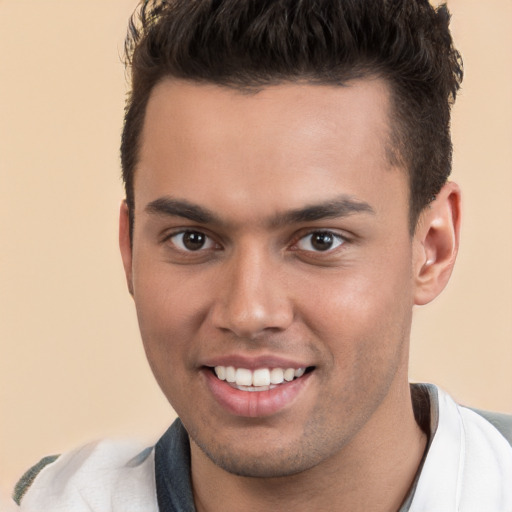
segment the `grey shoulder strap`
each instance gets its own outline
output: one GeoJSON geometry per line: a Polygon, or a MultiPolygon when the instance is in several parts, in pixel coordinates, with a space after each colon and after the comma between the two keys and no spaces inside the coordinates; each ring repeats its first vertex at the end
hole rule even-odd
{"type": "Polygon", "coordinates": [[[43,458],[36,464],[26,471],[17,483],[14,490],[13,494],[13,498],[16,503],[20,505],[22,499],[25,494],[40,472],[49,464],[53,463],[60,456],[56,455],[52,455],[43,458]]]}
{"type": "Polygon", "coordinates": [[[471,408],[475,412],[484,418],[492,424],[507,440],[512,446],[512,415],[487,411],[471,408]]]}

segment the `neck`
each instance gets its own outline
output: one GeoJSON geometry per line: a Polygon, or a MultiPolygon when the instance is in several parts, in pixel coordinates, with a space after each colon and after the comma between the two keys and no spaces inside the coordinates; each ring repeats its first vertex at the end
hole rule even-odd
{"type": "Polygon", "coordinates": [[[253,512],[270,509],[304,511],[317,510],[384,511],[395,511],[399,509],[413,482],[426,447],[426,437],[415,421],[408,386],[402,390],[403,397],[392,397],[394,414],[390,415],[390,404],[383,403],[361,431],[341,450],[311,469],[295,475],[270,479],[243,477],[231,474],[215,465],[195,444],[191,442],[192,468],[192,481],[197,512],[237,512],[242,509],[253,512]]]}

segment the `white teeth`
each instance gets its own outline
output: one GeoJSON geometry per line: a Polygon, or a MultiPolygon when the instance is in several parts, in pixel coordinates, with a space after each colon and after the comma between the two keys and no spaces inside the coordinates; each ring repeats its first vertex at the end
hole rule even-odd
{"type": "Polygon", "coordinates": [[[285,381],[289,382],[304,375],[306,368],[297,368],[299,369],[289,368],[284,369],[282,368],[260,368],[253,371],[243,368],[236,368],[232,366],[225,367],[223,366],[216,366],[214,369],[215,373],[219,379],[232,383],[246,391],[262,391],[270,389],[269,386],[281,384],[285,381]]]}
{"type": "Polygon", "coordinates": [[[254,386],[237,386],[237,388],[243,391],[253,392],[266,391],[267,391],[273,388],[270,386],[252,387],[254,386]]]}
{"type": "Polygon", "coordinates": [[[252,377],[252,385],[255,386],[269,386],[271,382],[270,377],[270,373],[269,369],[265,368],[261,368],[263,369],[258,369],[253,372],[252,377]]]}
{"type": "Polygon", "coordinates": [[[295,378],[298,378],[305,374],[305,368],[299,368],[295,370],[294,373],[295,378]]]}
{"type": "Polygon", "coordinates": [[[236,372],[234,367],[230,366],[227,366],[225,371],[226,379],[227,382],[234,383],[236,380],[236,372]]]}
{"type": "Polygon", "coordinates": [[[222,366],[219,366],[214,369],[217,376],[220,380],[226,380],[226,368],[222,366]]]}
{"type": "Polygon", "coordinates": [[[284,371],[280,368],[273,368],[270,372],[270,380],[271,384],[281,384],[284,380],[284,371]]]}
{"type": "Polygon", "coordinates": [[[289,368],[284,371],[284,379],[287,381],[291,381],[294,379],[295,375],[295,371],[293,368],[289,368]]]}
{"type": "Polygon", "coordinates": [[[251,386],[252,384],[252,373],[249,369],[241,368],[237,368],[236,373],[236,384],[240,386],[251,386]]]}

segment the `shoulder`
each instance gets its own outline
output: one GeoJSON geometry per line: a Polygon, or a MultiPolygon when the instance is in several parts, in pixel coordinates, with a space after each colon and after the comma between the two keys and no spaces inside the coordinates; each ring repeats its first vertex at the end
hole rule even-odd
{"type": "MultiPolygon", "coordinates": [[[[428,428],[422,427],[425,431],[430,430],[431,435],[435,433],[438,427],[440,409],[449,410],[446,406],[442,407],[440,403],[449,401],[455,403],[451,397],[444,391],[433,384],[419,383],[415,383],[411,385],[411,392],[416,420],[420,425],[427,424],[428,428]]],[[[497,430],[506,440],[512,447],[512,414],[508,414],[483,410],[456,403],[457,408],[468,422],[472,422],[476,421],[481,424],[482,420],[494,427],[492,430],[497,430]]]]}
{"type": "Polygon", "coordinates": [[[512,510],[512,447],[510,443],[510,432],[511,418],[506,415],[476,411],[458,404],[446,393],[433,385],[427,385],[422,388],[428,392],[430,399],[430,426],[431,435],[428,448],[413,491],[407,510],[452,510],[455,503],[457,510],[488,510],[498,511],[512,510]]]}
{"type": "Polygon", "coordinates": [[[43,458],[36,464],[27,470],[19,480],[16,485],[13,494],[13,498],[16,504],[20,505],[21,500],[28,490],[40,472],[49,464],[53,463],[60,455],[51,455],[43,458]]]}
{"type": "Polygon", "coordinates": [[[72,510],[77,512],[102,510],[121,511],[129,509],[134,511],[157,511],[154,471],[154,451],[152,447],[144,449],[138,444],[133,442],[104,440],[87,445],[59,456],[46,457],[24,474],[15,489],[15,500],[20,506],[22,511],[55,512],[72,510]]]}
{"type": "Polygon", "coordinates": [[[473,411],[485,419],[494,426],[509,443],[512,447],[512,415],[482,410],[473,408],[468,408],[473,411]]]}

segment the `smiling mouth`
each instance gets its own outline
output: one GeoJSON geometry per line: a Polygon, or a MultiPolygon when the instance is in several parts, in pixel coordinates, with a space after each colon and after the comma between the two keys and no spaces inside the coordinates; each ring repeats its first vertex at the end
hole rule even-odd
{"type": "Polygon", "coordinates": [[[211,369],[220,381],[224,381],[232,387],[242,391],[257,392],[268,391],[276,388],[286,383],[300,378],[307,373],[313,371],[314,367],[300,368],[261,368],[253,370],[242,368],[236,368],[232,366],[217,366],[211,369]]]}

